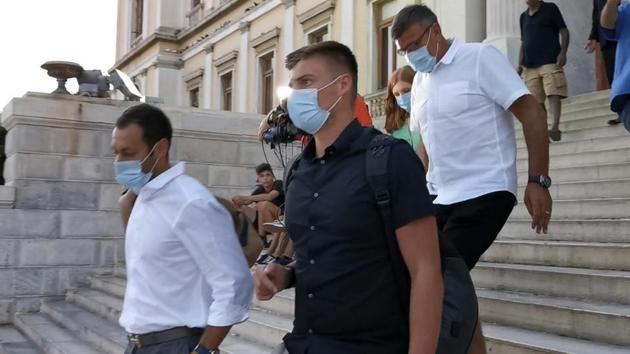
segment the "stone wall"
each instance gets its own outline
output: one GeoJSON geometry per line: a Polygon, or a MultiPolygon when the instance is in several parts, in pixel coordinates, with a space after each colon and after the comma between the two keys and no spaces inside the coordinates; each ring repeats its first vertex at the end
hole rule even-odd
{"type": "MultiPolygon", "coordinates": [[[[122,189],[114,182],[112,153],[110,146],[111,131],[115,120],[132,102],[30,93],[21,98],[13,99],[2,112],[2,126],[8,130],[6,141],[5,186],[0,187],[0,322],[7,322],[15,311],[37,310],[42,298],[62,296],[67,289],[85,285],[90,274],[111,271],[114,265],[124,261],[123,232],[116,203],[122,189]]],[[[170,159],[188,162],[188,173],[205,183],[215,194],[226,196],[250,191],[255,179],[254,166],[264,160],[260,147],[253,135],[257,130],[261,116],[180,108],[162,107],[171,119],[175,133],[170,159]]]]}

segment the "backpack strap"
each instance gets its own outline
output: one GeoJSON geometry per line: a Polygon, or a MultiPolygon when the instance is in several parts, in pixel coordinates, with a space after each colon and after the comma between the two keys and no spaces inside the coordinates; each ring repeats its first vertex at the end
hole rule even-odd
{"type": "Polygon", "coordinates": [[[411,286],[409,273],[399,248],[393,225],[391,206],[391,196],[389,190],[388,165],[392,146],[398,141],[389,135],[379,134],[372,138],[369,144],[366,153],[366,174],[367,180],[373,192],[383,222],[384,232],[396,283],[399,289],[400,305],[404,313],[408,313],[410,305],[410,294],[411,286]]]}

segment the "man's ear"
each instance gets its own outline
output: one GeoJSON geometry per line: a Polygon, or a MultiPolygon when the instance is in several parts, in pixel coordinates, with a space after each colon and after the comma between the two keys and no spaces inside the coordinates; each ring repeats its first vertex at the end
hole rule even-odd
{"type": "Polygon", "coordinates": [[[342,91],[342,95],[344,95],[348,93],[348,91],[352,90],[354,85],[353,84],[353,79],[352,75],[348,74],[347,74],[340,78],[341,87],[342,91]]]}
{"type": "Polygon", "coordinates": [[[167,139],[163,138],[157,142],[155,149],[155,153],[157,157],[163,158],[167,156],[169,151],[170,145],[167,139]]]}

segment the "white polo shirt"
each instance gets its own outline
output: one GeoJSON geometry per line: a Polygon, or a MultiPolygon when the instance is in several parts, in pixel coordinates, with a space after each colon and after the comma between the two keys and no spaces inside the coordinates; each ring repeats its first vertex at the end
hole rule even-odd
{"type": "Polygon", "coordinates": [[[184,174],[184,163],[178,163],[152,180],[141,189],[130,216],[125,236],[127,283],[122,312],[119,322],[129,333],[144,334],[182,326],[201,328],[208,326],[227,326],[246,321],[253,292],[253,284],[247,264],[236,235],[231,216],[203,185],[191,177],[184,174]]]}
{"type": "Polygon", "coordinates": [[[507,110],[517,99],[530,93],[506,57],[493,46],[479,43],[460,43],[455,40],[431,74],[417,73],[412,88],[411,131],[420,131],[429,157],[429,167],[427,178],[429,192],[437,196],[435,204],[449,205],[499,191],[508,191],[516,195],[517,191],[516,158],[516,142],[514,128],[514,116],[507,110]]]}

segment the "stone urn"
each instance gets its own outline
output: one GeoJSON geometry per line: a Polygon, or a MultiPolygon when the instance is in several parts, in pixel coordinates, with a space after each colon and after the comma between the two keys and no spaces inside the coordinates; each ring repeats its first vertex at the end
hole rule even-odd
{"type": "Polygon", "coordinates": [[[67,79],[79,76],[83,69],[79,64],[73,62],[59,61],[49,61],[42,64],[41,68],[47,71],[48,75],[56,79],[57,79],[58,85],[57,89],[51,93],[55,94],[70,94],[67,90],[65,86],[67,79]]]}

